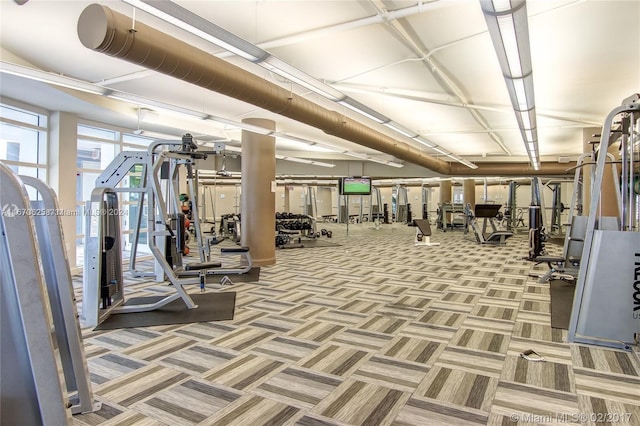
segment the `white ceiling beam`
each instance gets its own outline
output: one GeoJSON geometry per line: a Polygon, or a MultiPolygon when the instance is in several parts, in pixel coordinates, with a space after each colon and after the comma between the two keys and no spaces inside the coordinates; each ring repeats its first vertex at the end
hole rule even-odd
{"type": "MultiPolygon", "coordinates": [[[[419,92],[413,91],[409,92],[405,90],[386,87],[382,88],[370,86],[345,83],[341,83],[337,84],[331,83],[335,87],[343,92],[375,94],[397,98],[413,100],[427,103],[460,108],[482,110],[496,112],[513,113],[512,107],[504,106],[495,106],[476,104],[465,104],[461,102],[435,98],[427,95],[423,95],[419,92]]],[[[561,115],[551,112],[552,111],[536,110],[537,116],[557,120],[576,123],[581,127],[587,127],[602,126],[601,121],[584,117],[580,117],[577,113],[573,116],[569,115],[561,115]]]]}
{"type": "MultiPolygon", "coordinates": [[[[415,40],[400,24],[397,20],[389,21],[389,27],[407,46],[411,48],[421,61],[425,62],[428,68],[445,91],[452,93],[457,97],[462,104],[469,105],[470,102],[463,93],[461,89],[455,84],[453,80],[431,57],[429,50],[424,47],[415,40]]],[[[476,110],[467,108],[467,110],[478,123],[487,130],[492,130],[485,118],[476,110]]],[[[490,138],[508,155],[512,154],[498,135],[490,132],[490,138]]],[[[369,0],[377,9],[382,11],[385,7],[381,0],[369,0]]]]}

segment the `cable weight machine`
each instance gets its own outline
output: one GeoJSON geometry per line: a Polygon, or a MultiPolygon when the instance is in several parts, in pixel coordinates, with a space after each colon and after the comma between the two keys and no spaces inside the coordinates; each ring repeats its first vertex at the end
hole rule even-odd
{"type": "Polygon", "coordinates": [[[617,217],[604,217],[598,213],[607,155],[598,156],[592,189],[581,264],[577,282],[568,334],[568,342],[592,344],[628,350],[640,340],[640,223],[639,196],[633,188],[640,159],[640,151],[638,147],[640,128],[640,94],[634,94],[609,113],[604,123],[600,144],[600,153],[606,153],[613,142],[613,124],[615,119],[621,119],[620,136],[621,166],[621,197],[617,217]],[[615,229],[607,229],[606,223],[615,222],[615,229]]]}

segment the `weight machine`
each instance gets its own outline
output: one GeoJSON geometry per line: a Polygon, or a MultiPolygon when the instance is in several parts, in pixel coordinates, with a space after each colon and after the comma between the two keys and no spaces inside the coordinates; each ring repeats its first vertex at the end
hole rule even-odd
{"type": "Polygon", "coordinates": [[[634,94],[609,113],[604,123],[591,193],[591,197],[582,255],[582,264],[579,271],[567,339],[571,343],[585,343],[629,350],[633,343],[637,343],[640,335],[640,222],[639,195],[634,191],[633,184],[640,160],[640,151],[638,147],[640,128],[640,94],[634,94]],[[607,158],[608,148],[615,140],[620,139],[621,171],[619,215],[612,217],[604,217],[599,214],[600,197],[607,158]],[[614,119],[622,121],[619,130],[613,130],[614,119]],[[615,223],[615,229],[606,229],[611,222],[615,223]],[[612,137],[615,132],[619,137],[612,137]]]}
{"type": "MultiPolygon", "coordinates": [[[[588,217],[582,215],[583,209],[583,188],[584,168],[595,164],[595,152],[581,154],[577,161],[573,184],[574,189],[568,215],[568,221],[563,248],[563,253],[561,257],[537,257],[533,260],[539,263],[547,263],[550,271],[539,277],[539,282],[543,283],[556,278],[567,280],[574,280],[578,275],[584,243],[588,217]]],[[[611,164],[612,177],[614,182],[618,182],[618,172],[614,157],[611,153],[607,153],[607,164],[611,164]]],[[[602,219],[601,226],[616,230],[617,223],[606,217],[602,219]]],[[[615,188],[616,198],[619,206],[621,201],[620,189],[617,185],[615,188]]],[[[593,185],[595,175],[591,172],[591,180],[593,185]]]]}
{"type": "Polygon", "coordinates": [[[317,215],[317,204],[316,189],[315,187],[306,185],[307,186],[303,186],[304,198],[304,204],[303,208],[304,214],[315,218],[317,215]]]}
{"type": "Polygon", "coordinates": [[[448,229],[464,228],[464,220],[465,208],[462,203],[442,203],[438,204],[437,217],[437,229],[442,230],[444,233],[448,229]]]}
{"type": "Polygon", "coordinates": [[[468,231],[468,227],[472,227],[476,242],[480,244],[489,244],[502,245],[506,244],[506,240],[514,234],[509,231],[502,231],[498,229],[494,222],[501,206],[497,204],[475,204],[475,212],[471,209],[471,205],[467,203],[466,212],[468,226],[465,230],[465,235],[468,231]],[[481,230],[477,221],[478,218],[483,218],[481,230]],[[487,225],[491,226],[491,232],[487,234],[487,225]]]}
{"type": "Polygon", "coordinates": [[[517,230],[520,227],[524,227],[526,226],[523,219],[525,209],[517,207],[517,188],[521,185],[515,181],[509,181],[508,199],[506,205],[504,216],[506,220],[507,230],[512,232],[517,230]]]}
{"type": "MultiPolygon", "coordinates": [[[[113,313],[145,312],[160,308],[181,298],[189,310],[197,307],[185,289],[189,285],[199,285],[202,292],[212,275],[224,275],[221,284],[232,282],[226,275],[247,273],[251,268],[252,263],[248,248],[221,248],[221,256],[240,255],[240,266],[223,268],[221,262],[211,262],[210,240],[204,241],[202,234],[198,210],[197,194],[194,183],[193,165],[197,159],[203,159],[212,154],[219,154],[225,146],[218,143],[213,151],[200,151],[190,135],[186,133],[180,141],[156,141],[149,146],[146,152],[122,151],[96,180],[96,187],[87,206],[87,230],[85,238],[85,256],[83,280],[83,318],[89,326],[96,326],[113,313]],[[121,257],[121,236],[117,193],[139,193],[139,207],[147,200],[148,244],[155,261],[156,281],[163,281],[167,277],[175,292],[154,303],[135,305],[125,305],[124,288],[121,257]],[[183,266],[181,248],[184,242],[178,214],[180,210],[179,201],[178,169],[181,165],[187,168],[188,197],[192,202],[192,214],[200,263],[190,263],[183,266]],[[132,168],[141,166],[143,179],[139,188],[116,188],[132,168]],[[167,186],[163,189],[162,180],[166,180],[167,186]]],[[[139,223],[134,234],[135,248],[139,229],[139,223]]]]}
{"type": "Polygon", "coordinates": [[[369,197],[369,207],[368,218],[369,222],[377,223],[378,224],[383,221],[383,217],[382,206],[383,206],[380,188],[372,186],[371,193],[369,197]]]}
{"type": "Polygon", "coordinates": [[[0,161],[0,180],[2,187],[0,194],[0,205],[4,206],[0,221],[0,331],[2,336],[0,373],[0,392],[4,409],[0,413],[0,424],[37,424],[58,426],[72,423],[71,414],[95,412],[100,409],[101,404],[94,401],[77,313],[76,302],[60,219],[57,199],[53,190],[42,182],[32,177],[18,176],[0,161]],[[40,200],[30,201],[26,186],[35,190],[40,200]]]}
{"type": "Polygon", "coordinates": [[[407,223],[412,221],[408,220],[410,213],[410,205],[408,201],[408,194],[407,187],[402,185],[397,185],[395,189],[396,197],[396,201],[395,222],[400,223],[407,223]]]}
{"type": "Polygon", "coordinates": [[[423,184],[422,186],[421,184],[421,218],[427,220],[429,220],[429,214],[428,209],[430,196],[431,192],[431,188],[428,187],[423,184]]]}

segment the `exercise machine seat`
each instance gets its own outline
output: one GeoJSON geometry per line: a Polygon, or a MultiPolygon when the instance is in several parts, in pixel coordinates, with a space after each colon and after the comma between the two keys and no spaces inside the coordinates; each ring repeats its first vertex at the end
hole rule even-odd
{"type": "Polygon", "coordinates": [[[498,241],[503,242],[512,236],[513,236],[513,233],[506,231],[498,231],[489,235],[486,239],[487,242],[493,242],[498,241]]]}
{"type": "Polygon", "coordinates": [[[424,219],[415,219],[414,221],[415,225],[419,228],[420,232],[425,236],[431,236],[432,232],[428,220],[424,219]]]}
{"type": "Polygon", "coordinates": [[[219,262],[207,262],[203,263],[193,263],[187,264],[184,266],[184,270],[187,271],[192,271],[208,269],[217,268],[221,267],[223,265],[219,262]]]}
{"type": "Polygon", "coordinates": [[[237,253],[244,253],[249,252],[249,247],[241,247],[233,248],[235,247],[230,247],[228,248],[221,248],[220,251],[223,254],[228,253],[226,254],[237,253]]]}
{"type": "Polygon", "coordinates": [[[537,257],[533,260],[537,263],[535,264],[548,263],[558,263],[565,262],[565,258],[561,257],[537,257]]]}

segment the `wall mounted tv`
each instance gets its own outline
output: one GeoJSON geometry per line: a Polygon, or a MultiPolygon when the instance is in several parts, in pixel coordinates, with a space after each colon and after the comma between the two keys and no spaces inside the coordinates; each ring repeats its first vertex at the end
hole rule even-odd
{"type": "Polygon", "coordinates": [[[371,186],[372,186],[370,177],[345,177],[341,179],[340,185],[340,195],[371,195],[371,186]]]}

